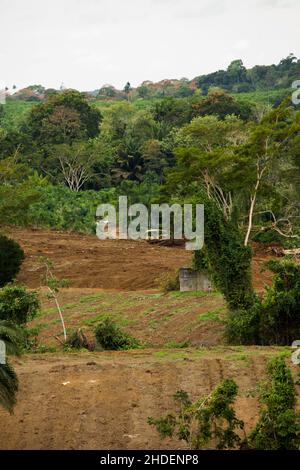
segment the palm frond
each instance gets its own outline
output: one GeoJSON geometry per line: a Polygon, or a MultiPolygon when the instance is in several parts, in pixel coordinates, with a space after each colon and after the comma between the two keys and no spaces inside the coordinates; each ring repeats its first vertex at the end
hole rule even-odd
{"type": "Polygon", "coordinates": [[[6,351],[8,355],[12,354],[13,355],[20,355],[20,344],[22,339],[23,333],[20,328],[17,327],[11,323],[7,321],[0,321],[0,340],[4,341],[6,346],[6,351]]]}
{"type": "Polygon", "coordinates": [[[16,374],[10,364],[6,363],[7,364],[0,364],[0,405],[4,408],[11,413],[13,412],[13,408],[16,403],[16,396],[18,389],[18,379],[16,374]]]}
{"type": "MultiPolygon", "coordinates": [[[[0,364],[0,406],[4,407],[11,414],[16,403],[16,397],[18,389],[18,379],[14,370],[7,361],[5,364],[0,364]]],[[[7,321],[0,321],[0,340],[5,342],[6,354],[13,354],[17,355],[20,354],[20,345],[22,337],[22,332],[19,328],[7,321]]]]}

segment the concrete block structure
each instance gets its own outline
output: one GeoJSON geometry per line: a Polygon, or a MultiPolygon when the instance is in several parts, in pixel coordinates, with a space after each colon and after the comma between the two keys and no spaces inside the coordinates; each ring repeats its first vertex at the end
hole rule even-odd
{"type": "Polygon", "coordinates": [[[187,267],[184,267],[179,270],[180,292],[192,291],[196,291],[213,292],[213,286],[211,281],[206,271],[199,272],[187,267]]]}

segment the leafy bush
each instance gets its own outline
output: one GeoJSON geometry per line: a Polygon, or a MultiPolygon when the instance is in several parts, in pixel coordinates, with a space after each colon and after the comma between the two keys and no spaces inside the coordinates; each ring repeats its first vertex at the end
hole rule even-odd
{"type": "Polygon", "coordinates": [[[105,320],[98,324],[95,330],[95,336],[98,344],[103,348],[109,350],[118,350],[125,349],[125,350],[137,348],[140,346],[139,341],[130,335],[126,333],[121,331],[118,327],[110,318],[106,318],[105,320]]]}
{"type": "Polygon", "coordinates": [[[267,288],[265,296],[262,303],[262,308],[260,326],[260,335],[262,344],[269,344],[290,345],[292,341],[298,338],[300,334],[300,266],[287,259],[280,261],[272,260],[265,264],[274,274],[272,286],[267,288]]]}
{"type": "Polygon", "coordinates": [[[198,450],[211,447],[214,443],[218,449],[230,449],[235,448],[241,445],[242,440],[236,431],[244,429],[244,423],[236,417],[233,405],[236,399],[238,391],[238,387],[233,380],[227,379],[217,386],[210,395],[203,398],[192,404],[186,391],[180,390],[175,393],[174,400],[178,409],[177,414],[167,414],[166,416],[156,419],[149,417],[148,424],[155,426],[162,438],[176,436],[178,439],[186,441],[191,449],[198,450]]]}
{"type": "Polygon", "coordinates": [[[39,200],[31,205],[28,211],[27,218],[27,223],[41,226],[55,228],[59,230],[71,230],[86,233],[95,233],[95,219],[96,209],[99,204],[106,203],[116,204],[117,198],[115,189],[110,189],[97,191],[91,190],[76,192],[64,186],[57,185],[57,186],[48,185],[37,189],[39,190],[39,200]]]}
{"type": "Polygon", "coordinates": [[[287,259],[280,261],[275,260],[269,261],[266,265],[269,269],[275,273],[271,287],[267,287],[265,295],[262,300],[256,299],[253,305],[246,309],[236,310],[229,312],[226,323],[225,335],[229,343],[234,344],[289,345],[300,336],[300,266],[287,259]]]}
{"type": "Polygon", "coordinates": [[[24,252],[18,243],[6,237],[7,236],[0,235],[0,287],[12,281],[18,273],[20,269],[22,263],[25,257],[24,252]]]}
{"type": "Polygon", "coordinates": [[[37,292],[28,292],[24,286],[15,284],[10,284],[0,289],[0,320],[6,320],[21,326],[23,326],[39,312],[40,305],[37,292]]]}
{"type": "Polygon", "coordinates": [[[179,276],[179,272],[177,271],[175,272],[168,272],[161,275],[158,279],[158,281],[159,285],[163,292],[178,291],[180,288],[179,276]]]}
{"type": "Polygon", "coordinates": [[[296,398],[296,392],[292,376],[282,357],[277,357],[270,361],[268,365],[268,380],[261,385],[260,402],[262,406],[259,420],[249,437],[249,443],[252,448],[259,450],[295,450],[299,449],[300,443],[300,414],[295,412],[296,398]]]}
{"type": "Polygon", "coordinates": [[[277,231],[271,230],[266,230],[268,231],[263,231],[259,232],[253,237],[253,241],[256,241],[265,244],[279,243],[283,243],[285,238],[281,236],[277,231]]]}
{"type": "Polygon", "coordinates": [[[258,299],[254,306],[246,310],[240,309],[242,310],[229,311],[226,319],[225,330],[225,335],[226,339],[229,344],[247,345],[256,344],[260,344],[260,334],[259,332],[261,316],[261,305],[258,299]]]}

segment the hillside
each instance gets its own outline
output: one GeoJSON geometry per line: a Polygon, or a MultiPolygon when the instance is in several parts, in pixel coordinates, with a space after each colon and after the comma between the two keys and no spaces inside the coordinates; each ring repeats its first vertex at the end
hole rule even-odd
{"type": "MultiPolygon", "coordinates": [[[[204,75],[200,75],[191,79],[186,78],[176,79],[167,78],[158,82],[153,82],[146,79],[136,88],[132,87],[128,81],[123,90],[118,89],[110,84],[106,84],[95,90],[85,92],[88,97],[93,100],[116,101],[124,99],[137,100],[146,100],[170,96],[181,98],[191,96],[196,93],[206,95],[210,87],[222,88],[228,92],[242,96],[246,93],[246,98],[262,100],[263,92],[269,94],[269,100],[275,100],[279,101],[287,94],[293,82],[299,79],[300,73],[300,61],[294,54],[290,54],[277,64],[265,65],[257,65],[247,69],[241,59],[234,60],[228,66],[226,70],[220,70],[204,75]]],[[[7,95],[10,99],[35,103],[43,100],[55,92],[63,90],[46,89],[41,85],[32,85],[19,90],[8,90],[7,95]]]]}
{"type": "Polygon", "coordinates": [[[12,417],[0,409],[0,420],[5,431],[0,442],[0,449],[182,449],[186,448],[183,442],[168,439],[161,441],[156,431],[147,424],[148,415],[157,417],[171,409],[173,405],[172,397],[176,390],[183,388],[188,391],[193,399],[210,392],[220,381],[227,377],[234,378],[240,387],[240,395],[237,401],[236,408],[239,417],[245,421],[247,430],[252,427],[257,418],[257,399],[255,395],[258,382],[264,377],[266,363],[269,358],[279,353],[287,355],[291,353],[283,348],[266,348],[220,347],[209,349],[160,351],[150,350],[118,352],[70,354],[66,355],[50,354],[25,356],[13,362],[20,378],[21,386],[18,402],[12,417]]]}
{"type": "MultiPolygon", "coordinates": [[[[22,245],[26,255],[26,260],[17,279],[31,288],[39,288],[42,282],[43,270],[39,260],[41,256],[50,258],[54,264],[54,274],[61,279],[68,279],[71,287],[62,289],[59,298],[69,332],[83,326],[90,333],[98,322],[109,316],[115,320],[121,327],[136,337],[147,346],[168,348],[173,345],[212,346],[223,343],[223,320],[226,309],[224,300],[219,293],[206,294],[202,292],[171,292],[165,295],[160,288],[160,280],[165,275],[191,263],[191,253],[179,247],[163,247],[151,245],[144,241],[139,242],[120,240],[99,241],[96,237],[63,232],[26,229],[9,230],[10,235],[22,245]]],[[[42,313],[30,323],[30,327],[35,329],[39,343],[48,347],[56,348],[60,346],[56,338],[61,336],[61,327],[55,306],[47,297],[47,293],[43,288],[40,292],[42,303],[42,313]]],[[[270,273],[261,271],[262,265],[269,256],[265,251],[256,246],[257,253],[253,260],[253,283],[260,293],[266,284],[270,282],[270,273]]]]}

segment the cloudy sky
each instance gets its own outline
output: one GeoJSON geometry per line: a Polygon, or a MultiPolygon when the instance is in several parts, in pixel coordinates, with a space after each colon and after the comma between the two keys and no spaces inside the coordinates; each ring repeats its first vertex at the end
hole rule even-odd
{"type": "Polygon", "coordinates": [[[241,58],[246,66],[276,63],[291,52],[300,57],[300,0],[48,0],[0,0],[0,80],[10,87],[14,84],[21,87],[36,83],[58,88],[62,84],[82,90],[91,90],[108,83],[121,88],[128,80],[134,87],[146,79],[156,81],[165,78],[189,78],[227,67],[231,60],[241,58]]]}

